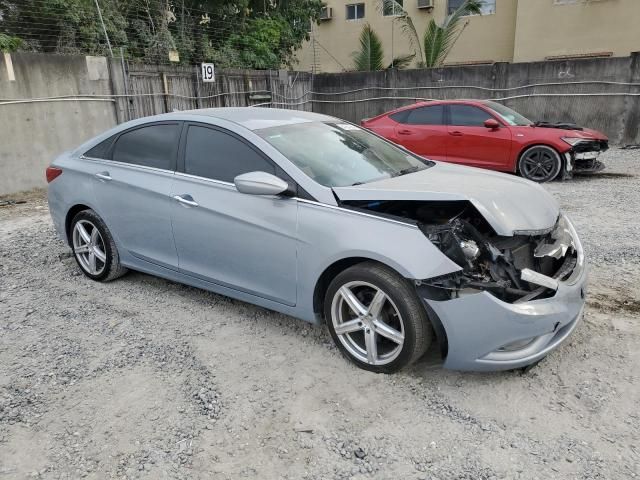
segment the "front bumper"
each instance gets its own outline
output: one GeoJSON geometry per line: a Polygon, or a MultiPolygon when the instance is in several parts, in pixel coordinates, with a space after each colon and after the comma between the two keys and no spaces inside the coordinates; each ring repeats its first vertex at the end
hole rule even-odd
{"type": "Polygon", "coordinates": [[[569,177],[574,173],[595,173],[603,170],[606,166],[598,159],[599,155],[609,149],[607,140],[594,140],[582,142],[574,146],[572,149],[565,153],[565,176],[569,177]]]}
{"type": "Polygon", "coordinates": [[[458,370],[483,371],[508,370],[527,366],[540,360],[557,347],[570,335],[580,322],[585,302],[587,269],[583,262],[568,281],[562,282],[553,297],[520,303],[506,303],[486,292],[477,293],[450,300],[434,300],[423,296],[423,300],[438,318],[446,336],[447,353],[443,367],[458,370]],[[500,351],[503,346],[526,340],[531,342],[509,351],[500,351]]]}

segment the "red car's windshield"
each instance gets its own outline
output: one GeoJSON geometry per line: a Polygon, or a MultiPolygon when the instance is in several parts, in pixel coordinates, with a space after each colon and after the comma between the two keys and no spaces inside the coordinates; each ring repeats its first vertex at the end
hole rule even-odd
{"type": "Polygon", "coordinates": [[[528,126],[533,124],[533,122],[517,112],[501,104],[492,101],[488,101],[483,103],[488,107],[505,122],[509,125],[514,126],[528,126]]]}

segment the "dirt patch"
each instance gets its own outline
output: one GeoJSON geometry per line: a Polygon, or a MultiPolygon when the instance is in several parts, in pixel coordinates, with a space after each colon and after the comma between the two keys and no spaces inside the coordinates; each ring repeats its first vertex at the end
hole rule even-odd
{"type": "Polygon", "coordinates": [[[633,174],[624,173],[604,172],[599,172],[597,173],[575,173],[575,177],[581,180],[596,179],[594,178],[604,179],[627,178],[631,179],[637,176],[633,174]]]}
{"type": "Polygon", "coordinates": [[[640,315],[640,301],[633,299],[615,298],[603,295],[596,294],[589,296],[588,303],[590,307],[596,308],[602,311],[614,313],[617,312],[623,312],[635,315],[640,315]]]}
{"type": "Polygon", "coordinates": [[[0,218],[5,217],[13,217],[26,215],[48,209],[47,202],[47,192],[46,188],[41,188],[28,191],[11,194],[0,195],[0,218]]]}

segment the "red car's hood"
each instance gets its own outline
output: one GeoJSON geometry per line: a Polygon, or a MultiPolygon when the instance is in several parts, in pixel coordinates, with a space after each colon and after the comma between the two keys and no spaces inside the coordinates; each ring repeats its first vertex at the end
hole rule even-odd
{"type": "Polygon", "coordinates": [[[520,126],[511,128],[520,132],[530,134],[535,131],[544,131],[544,134],[553,135],[559,138],[562,137],[582,137],[588,139],[608,141],[608,137],[603,133],[594,129],[584,128],[581,130],[566,129],[541,126],[520,126]]]}
{"type": "MultiPolygon", "coordinates": [[[[585,128],[581,131],[577,131],[580,133],[584,134],[584,136],[589,136],[595,138],[593,139],[602,140],[608,140],[607,136],[601,132],[591,129],[585,128]]],[[[574,132],[576,131],[571,131],[574,132]]]]}

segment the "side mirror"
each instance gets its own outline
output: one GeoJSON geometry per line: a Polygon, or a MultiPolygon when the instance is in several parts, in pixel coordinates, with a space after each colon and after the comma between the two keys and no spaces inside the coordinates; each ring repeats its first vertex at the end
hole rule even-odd
{"type": "Polygon", "coordinates": [[[487,119],[484,123],[484,126],[489,129],[494,130],[499,129],[500,127],[500,123],[496,120],[492,118],[489,118],[491,119],[487,119]]]}
{"type": "Polygon", "coordinates": [[[277,195],[286,191],[289,187],[288,183],[272,174],[260,171],[255,171],[239,175],[234,178],[234,183],[238,191],[242,193],[254,195],[277,195]]]}

